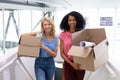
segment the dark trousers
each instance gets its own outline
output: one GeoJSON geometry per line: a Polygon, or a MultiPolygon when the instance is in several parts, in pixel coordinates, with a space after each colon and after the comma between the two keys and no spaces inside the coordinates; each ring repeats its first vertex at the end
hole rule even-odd
{"type": "Polygon", "coordinates": [[[86,70],[75,70],[72,66],[65,62],[64,63],[64,76],[65,80],[83,80],[84,79],[85,71],[86,70]]]}

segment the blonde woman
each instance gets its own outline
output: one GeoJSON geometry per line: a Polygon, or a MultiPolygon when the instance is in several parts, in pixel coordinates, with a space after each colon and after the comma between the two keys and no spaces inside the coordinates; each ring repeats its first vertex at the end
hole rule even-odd
{"type": "Polygon", "coordinates": [[[38,44],[40,47],[40,57],[36,58],[35,63],[34,69],[35,69],[36,80],[52,80],[53,78],[53,76],[55,72],[55,65],[54,60],[53,58],[57,55],[58,47],[58,38],[55,34],[55,27],[53,21],[48,17],[46,17],[42,20],[41,25],[41,33],[40,32],[36,32],[28,33],[25,35],[37,36],[35,35],[41,34],[42,37],[42,42],[41,40],[39,44],[38,44]]]}

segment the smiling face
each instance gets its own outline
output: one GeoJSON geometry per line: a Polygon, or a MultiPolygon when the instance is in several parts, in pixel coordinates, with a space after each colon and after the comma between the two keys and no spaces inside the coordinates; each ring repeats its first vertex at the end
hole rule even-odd
{"type": "Polygon", "coordinates": [[[68,24],[70,28],[70,30],[73,29],[75,30],[76,26],[76,20],[74,16],[69,16],[68,19],[68,24]]]}
{"type": "Polygon", "coordinates": [[[51,35],[54,39],[55,37],[55,27],[53,21],[48,17],[47,17],[43,18],[43,20],[41,22],[41,27],[42,37],[45,35],[51,35]]]}
{"type": "Polygon", "coordinates": [[[43,23],[43,27],[42,25],[44,31],[46,32],[44,33],[50,33],[50,32],[52,28],[52,24],[51,26],[50,22],[45,20],[43,23]]]}

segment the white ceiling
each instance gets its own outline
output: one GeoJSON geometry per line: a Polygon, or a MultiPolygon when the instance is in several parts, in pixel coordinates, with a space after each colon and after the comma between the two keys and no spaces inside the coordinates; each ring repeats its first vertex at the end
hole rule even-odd
{"type": "Polygon", "coordinates": [[[72,6],[72,8],[120,8],[120,0],[68,0],[66,1],[70,1],[69,2],[72,6]]]}
{"type": "Polygon", "coordinates": [[[48,9],[52,10],[56,10],[56,8],[66,8],[70,6],[70,5],[67,1],[63,0],[0,0],[0,8],[6,8],[21,9],[47,9],[48,11],[48,9]]]}
{"type": "Polygon", "coordinates": [[[77,9],[81,8],[79,9],[88,8],[120,8],[120,0],[7,0],[0,0],[0,8],[4,7],[5,9],[6,7],[10,8],[8,7],[12,8],[10,6],[13,6],[13,8],[18,8],[18,10],[21,6],[23,10],[24,9],[26,8],[29,9],[29,8],[32,9],[32,7],[33,9],[37,8],[37,9],[41,8],[40,9],[43,8],[42,9],[44,8],[45,10],[44,4],[50,7],[46,7],[49,9],[51,8],[52,10],[54,9],[55,11],[56,7],[59,11],[60,8],[65,9],[77,9]],[[14,4],[11,4],[9,5],[9,1],[13,1],[14,2],[14,1],[20,3],[19,7],[18,4],[14,3],[14,4]],[[24,4],[27,4],[27,1],[28,1],[28,5],[29,4],[36,5],[36,6],[31,7],[33,6],[27,7],[28,6],[24,4]],[[39,3],[43,3],[43,6],[41,7],[41,4],[39,3]],[[7,1],[7,6],[6,4],[7,1]],[[22,6],[21,4],[22,2],[22,6]],[[6,3],[3,3],[4,2],[6,3]],[[18,7],[15,7],[16,6],[18,7]],[[36,7],[34,8],[33,7],[34,7],[36,7]]]}

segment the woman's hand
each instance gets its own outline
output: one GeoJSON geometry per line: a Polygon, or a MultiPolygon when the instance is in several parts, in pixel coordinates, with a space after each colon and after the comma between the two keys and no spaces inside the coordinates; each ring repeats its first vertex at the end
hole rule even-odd
{"type": "Polygon", "coordinates": [[[41,43],[40,41],[38,44],[39,47],[42,47],[43,45],[42,41],[41,43]]]}
{"type": "Polygon", "coordinates": [[[39,41],[38,46],[44,49],[47,47],[41,42],[40,43],[39,41]]]}
{"type": "Polygon", "coordinates": [[[81,70],[80,65],[81,64],[73,63],[72,62],[72,67],[76,70],[81,70]]]}
{"type": "Polygon", "coordinates": [[[47,51],[49,55],[53,56],[51,57],[56,57],[57,51],[58,44],[56,47],[54,51],[49,48],[46,46],[41,42],[39,42],[38,45],[39,47],[47,51]]]}

